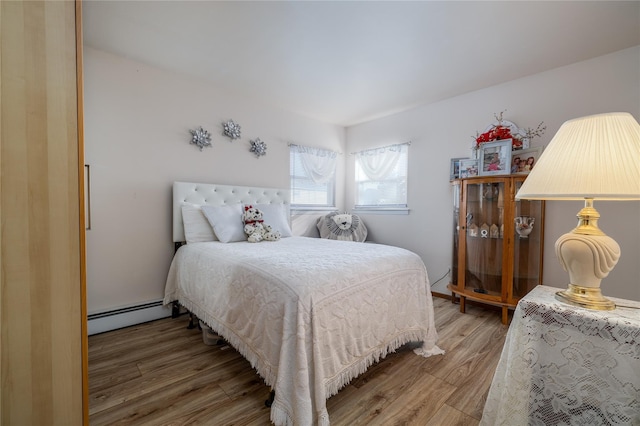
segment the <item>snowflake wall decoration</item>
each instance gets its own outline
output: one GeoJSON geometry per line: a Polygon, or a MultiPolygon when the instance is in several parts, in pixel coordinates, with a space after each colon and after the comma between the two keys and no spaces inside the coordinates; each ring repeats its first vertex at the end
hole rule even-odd
{"type": "Polygon", "coordinates": [[[266,155],[267,145],[259,138],[254,139],[256,140],[250,140],[251,145],[250,152],[254,152],[255,154],[258,158],[261,156],[266,155]]]}
{"type": "Polygon", "coordinates": [[[223,123],[224,131],[223,130],[223,135],[229,137],[232,141],[236,139],[239,139],[241,135],[241,126],[233,121],[234,120],[230,120],[225,123],[223,123]]]}
{"type": "Polygon", "coordinates": [[[200,127],[195,130],[188,130],[192,135],[191,143],[197,145],[201,151],[205,147],[212,147],[211,140],[211,136],[209,132],[200,127]]]}

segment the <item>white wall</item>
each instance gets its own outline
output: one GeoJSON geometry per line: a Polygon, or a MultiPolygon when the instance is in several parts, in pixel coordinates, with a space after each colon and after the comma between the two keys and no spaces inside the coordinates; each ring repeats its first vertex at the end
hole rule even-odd
{"type": "MultiPolygon", "coordinates": [[[[87,233],[87,307],[90,314],[162,299],[166,276],[174,250],[171,235],[171,186],[173,181],[187,181],[285,188],[289,187],[289,143],[328,148],[341,153],[345,152],[345,131],[343,127],[319,122],[302,116],[235,97],[197,81],[90,48],[85,47],[84,56],[86,163],[91,167],[91,229],[87,233]],[[212,134],[213,147],[201,151],[191,143],[189,130],[202,126],[212,134]],[[231,118],[242,126],[242,138],[232,142],[222,135],[222,123],[231,118]],[[249,140],[257,137],[267,143],[267,155],[259,158],[249,151],[249,140]]],[[[339,183],[344,180],[344,155],[340,155],[337,176],[339,183]]],[[[338,208],[343,209],[344,192],[341,185],[337,191],[338,208]]]]}
{"type": "MultiPolygon", "coordinates": [[[[469,157],[473,136],[494,121],[494,114],[506,109],[504,118],[514,122],[520,127],[536,127],[542,120],[548,126],[544,137],[534,139],[532,146],[546,145],[565,120],[602,112],[625,111],[640,119],[640,46],[485,89],[356,126],[347,129],[347,151],[352,151],[411,140],[409,167],[409,216],[362,215],[370,232],[370,237],[376,241],[405,247],[418,253],[425,261],[432,283],[445,274],[450,267],[452,246],[452,196],[448,180],[451,157],[469,157]]],[[[640,300],[640,202],[597,202],[596,206],[601,214],[600,227],[620,244],[623,253],[619,263],[602,285],[604,295],[640,300]]],[[[580,202],[555,202],[547,202],[546,214],[543,282],[548,285],[565,288],[569,278],[555,258],[554,245],[557,238],[577,225],[576,213],[582,206],[580,202]]],[[[346,207],[352,209],[354,193],[353,160],[347,163],[346,188],[346,207]]],[[[446,278],[434,286],[434,290],[448,294],[446,278]]]]}
{"type": "MultiPolygon", "coordinates": [[[[410,141],[409,215],[363,215],[371,240],[408,248],[419,254],[426,263],[432,283],[447,273],[450,266],[453,222],[449,181],[449,158],[468,156],[473,136],[494,121],[493,114],[506,109],[505,118],[522,127],[535,127],[541,120],[548,126],[544,138],[534,140],[533,146],[547,144],[565,120],[594,113],[625,110],[640,118],[640,46],[610,55],[521,79],[349,128],[322,123],[301,116],[236,97],[201,82],[86,47],[84,52],[86,162],[91,165],[92,229],[87,232],[87,282],[89,314],[161,299],[173,248],[171,240],[171,185],[174,180],[196,181],[274,187],[289,187],[288,142],[332,149],[341,152],[337,181],[346,183],[345,187],[338,185],[338,209],[347,210],[353,207],[353,157],[347,153],[375,146],[410,141]],[[200,151],[190,142],[189,130],[201,125],[213,134],[213,147],[200,151]],[[232,142],[221,135],[222,122],[232,118],[242,126],[243,139],[232,142]],[[258,160],[249,150],[249,140],[258,136],[268,144],[268,154],[258,160]]],[[[622,247],[622,259],[602,285],[605,295],[640,300],[640,202],[603,202],[595,204],[603,216],[599,225],[622,247]]],[[[555,257],[553,246],[558,236],[574,227],[580,203],[574,202],[548,202],[545,232],[544,283],[563,288],[568,279],[555,257]]],[[[446,294],[447,277],[433,288],[446,294]]]]}

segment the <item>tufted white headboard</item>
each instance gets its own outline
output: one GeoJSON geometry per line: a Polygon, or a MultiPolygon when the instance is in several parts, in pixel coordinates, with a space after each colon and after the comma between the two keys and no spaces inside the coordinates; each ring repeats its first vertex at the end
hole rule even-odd
{"type": "Polygon", "coordinates": [[[284,204],[288,207],[290,203],[290,191],[282,189],[210,184],[182,182],[174,182],[173,187],[173,242],[185,242],[185,237],[182,216],[182,203],[186,202],[199,205],[218,205],[241,203],[247,204],[252,203],[269,203],[284,204]]]}

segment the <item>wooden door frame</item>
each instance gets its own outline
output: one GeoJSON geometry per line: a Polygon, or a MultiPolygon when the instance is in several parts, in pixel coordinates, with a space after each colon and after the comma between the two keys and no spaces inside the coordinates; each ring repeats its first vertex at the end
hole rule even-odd
{"type": "Polygon", "coordinates": [[[89,188],[85,188],[85,169],[84,132],[84,114],[83,105],[84,91],[83,68],[83,38],[82,15],[82,0],[75,0],[76,44],[76,68],[77,102],[78,148],[78,172],[79,194],[80,258],[80,296],[81,316],[82,380],[82,412],[83,425],[89,426],[89,394],[88,371],[88,334],[87,311],[86,276],[86,232],[85,191],[89,188]]]}

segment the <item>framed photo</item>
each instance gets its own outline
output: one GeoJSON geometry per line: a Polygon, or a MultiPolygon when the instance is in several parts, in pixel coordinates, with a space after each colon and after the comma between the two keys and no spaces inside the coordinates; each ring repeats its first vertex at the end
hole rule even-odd
{"type": "Polygon", "coordinates": [[[459,178],[466,178],[476,176],[478,176],[478,159],[459,159],[459,178]]]}
{"type": "Polygon", "coordinates": [[[450,172],[450,181],[457,179],[460,177],[460,160],[464,159],[466,158],[453,158],[451,159],[450,172]]]}
{"type": "Polygon", "coordinates": [[[479,173],[481,176],[488,175],[497,175],[510,174],[511,166],[512,143],[512,139],[506,139],[497,141],[484,143],[479,147],[479,173]]]}
{"type": "Polygon", "coordinates": [[[510,172],[513,174],[528,174],[534,166],[540,156],[542,152],[542,148],[538,147],[537,148],[533,148],[521,150],[517,150],[512,152],[511,168],[510,172]]]}

